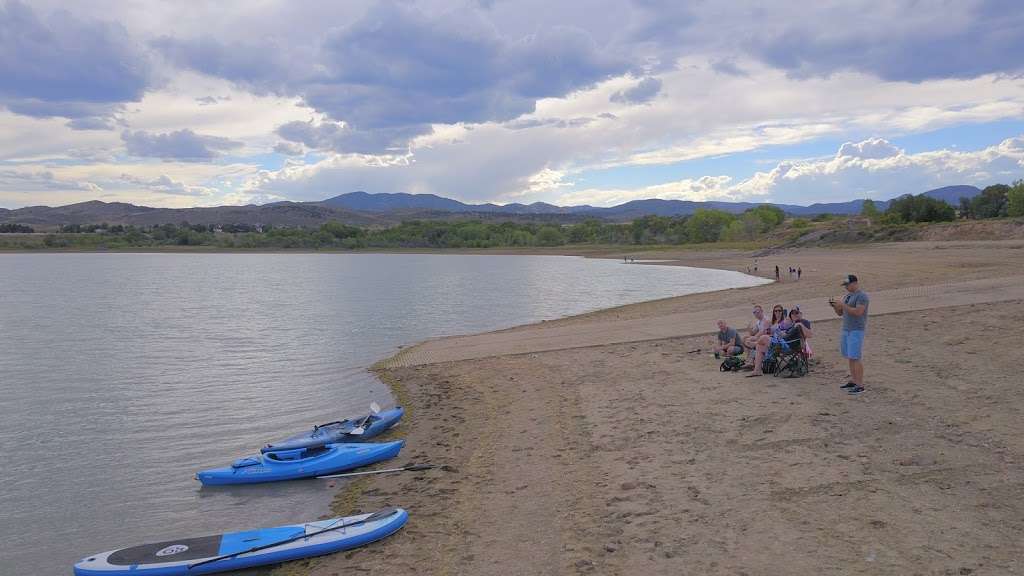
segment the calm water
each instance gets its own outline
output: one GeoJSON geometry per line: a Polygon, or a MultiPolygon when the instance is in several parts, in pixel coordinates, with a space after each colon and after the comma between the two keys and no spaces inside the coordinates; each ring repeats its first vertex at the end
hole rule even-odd
{"type": "Polygon", "coordinates": [[[440,335],[484,331],[638,301],[761,282],[738,273],[662,266],[625,265],[618,261],[542,256],[269,254],[0,254],[0,447],[4,456],[0,488],[0,574],[67,574],[75,561],[93,552],[169,538],[301,521],[320,516],[335,489],[320,479],[229,489],[201,489],[192,476],[197,469],[224,464],[255,450],[264,443],[314,424],[364,412],[372,399],[390,406],[389,392],[365,368],[405,344],[440,335]]]}

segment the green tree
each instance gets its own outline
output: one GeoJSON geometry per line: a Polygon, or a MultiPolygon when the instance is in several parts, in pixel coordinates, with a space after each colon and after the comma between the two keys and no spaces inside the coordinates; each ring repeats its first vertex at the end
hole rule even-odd
{"type": "Polygon", "coordinates": [[[760,220],[761,224],[759,232],[765,232],[774,228],[782,224],[785,219],[785,212],[776,206],[765,204],[745,211],[745,214],[750,214],[756,217],[760,220]]]}
{"type": "Polygon", "coordinates": [[[875,220],[881,215],[874,201],[870,199],[865,199],[862,204],[861,215],[871,220],[875,220]]]}
{"type": "Polygon", "coordinates": [[[946,202],[923,195],[914,196],[906,195],[891,201],[882,222],[928,222],[951,221],[955,219],[956,215],[954,208],[946,202]]]}
{"type": "Polygon", "coordinates": [[[539,229],[536,236],[536,240],[539,245],[546,246],[555,246],[564,244],[564,237],[562,232],[559,227],[552,225],[545,225],[539,229]]]}
{"type": "Polygon", "coordinates": [[[1017,180],[1007,193],[1007,216],[1016,217],[1024,216],[1024,180],[1017,180]]]}
{"type": "Polygon", "coordinates": [[[1011,187],[1004,184],[996,184],[987,187],[979,194],[970,200],[970,217],[982,219],[987,218],[993,218],[1007,216],[1008,193],[1011,187]]]}
{"type": "Polygon", "coordinates": [[[717,242],[721,237],[724,230],[737,218],[733,215],[719,210],[698,209],[687,221],[687,236],[691,242],[698,243],[717,242]]]}

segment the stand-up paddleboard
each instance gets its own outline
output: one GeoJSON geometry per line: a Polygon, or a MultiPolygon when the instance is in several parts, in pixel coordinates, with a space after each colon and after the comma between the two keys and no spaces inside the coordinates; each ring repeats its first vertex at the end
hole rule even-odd
{"type": "Polygon", "coordinates": [[[404,409],[399,406],[388,410],[379,411],[372,411],[366,416],[338,421],[314,426],[311,431],[300,433],[278,442],[271,443],[261,449],[262,453],[313,447],[331,443],[364,442],[384,432],[396,424],[404,414],[404,409]]]}
{"type": "Polygon", "coordinates": [[[336,518],[308,523],[194,538],[188,538],[138,546],[101,553],[83,559],[74,566],[75,576],[109,576],[124,575],[169,576],[206,574],[272,564],[331,553],[364,545],[389,536],[401,528],[408,519],[407,511],[399,508],[390,508],[371,514],[336,518]]]}
{"type": "Polygon", "coordinates": [[[384,443],[356,443],[334,444],[292,450],[270,452],[237,460],[230,466],[199,471],[195,478],[205,485],[225,485],[269,482],[327,475],[364,466],[395,457],[404,445],[404,440],[384,443]]]}

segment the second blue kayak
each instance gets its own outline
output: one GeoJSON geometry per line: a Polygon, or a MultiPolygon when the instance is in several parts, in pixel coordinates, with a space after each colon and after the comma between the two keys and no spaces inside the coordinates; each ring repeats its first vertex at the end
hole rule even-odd
{"type": "Polygon", "coordinates": [[[205,485],[247,484],[296,479],[337,473],[396,457],[404,444],[402,440],[384,443],[341,443],[291,450],[275,451],[236,460],[231,466],[200,471],[195,478],[205,485]]]}
{"type": "Polygon", "coordinates": [[[364,442],[380,434],[394,426],[404,416],[404,409],[399,406],[391,409],[369,414],[363,417],[343,420],[313,427],[312,430],[295,435],[281,441],[269,444],[261,449],[262,453],[320,446],[330,443],[364,442]],[[362,434],[352,434],[358,427],[362,430],[362,434]]]}

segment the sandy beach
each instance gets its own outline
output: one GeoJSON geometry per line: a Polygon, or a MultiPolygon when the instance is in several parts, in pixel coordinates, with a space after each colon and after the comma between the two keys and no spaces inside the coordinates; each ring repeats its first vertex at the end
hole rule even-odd
{"type": "MultiPolygon", "coordinates": [[[[469,359],[444,361],[444,341],[430,341],[380,364],[378,372],[410,412],[395,433],[409,442],[400,462],[432,462],[441,468],[426,472],[370,477],[344,486],[334,504],[336,513],[400,504],[412,513],[406,529],[388,540],[356,551],[284,567],[281,572],[323,575],[372,572],[425,575],[612,574],[1012,574],[1024,571],[1024,413],[1015,330],[1024,320],[1016,276],[1024,275],[1024,241],[928,242],[774,252],[757,256],[761,276],[782,266],[784,282],[637,304],[485,335],[469,359]],[[746,378],[743,373],[721,373],[709,352],[713,325],[685,326],[685,318],[722,316],[736,327],[747,324],[751,303],[817,306],[840,292],[837,278],[847,271],[858,274],[867,293],[891,294],[888,307],[869,320],[865,354],[867,393],[853,398],[839,390],[847,369],[837,350],[838,320],[816,321],[812,373],[802,379],[746,378]],[[629,326],[680,318],[678,336],[629,338],[629,326]],[[503,356],[503,342],[542,342],[551,329],[559,330],[560,347],[503,356]],[[620,326],[625,341],[588,346],[588,338],[610,326],[620,326]],[[423,364],[417,348],[435,347],[441,361],[423,364]],[[803,280],[790,282],[786,267],[801,266],[803,280]]],[[[754,262],[752,253],[678,251],[628,254],[636,258],[671,259],[673,264],[745,271],[754,262]]]]}

